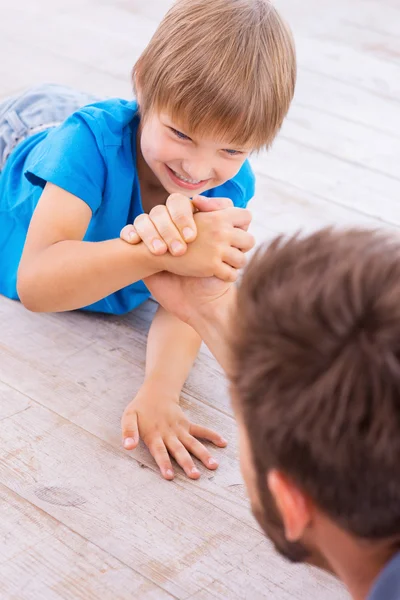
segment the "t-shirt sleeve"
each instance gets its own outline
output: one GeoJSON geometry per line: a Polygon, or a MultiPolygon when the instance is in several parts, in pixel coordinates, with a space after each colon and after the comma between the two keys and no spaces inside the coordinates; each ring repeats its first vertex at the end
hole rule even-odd
{"type": "Polygon", "coordinates": [[[40,143],[37,154],[24,174],[30,182],[43,188],[47,182],[54,184],[83,200],[91,209],[93,214],[99,207],[102,201],[106,178],[106,167],[101,133],[96,126],[95,118],[78,110],[59,126],[50,131],[45,139],[40,143]]]}
{"type": "Polygon", "coordinates": [[[219,187],[214,188],[203,193],[203,195],[210,197],[225,197],[230,198],[235,206],[241,208],[246,208],[249,201],[253,198],[255,191],[255,177],[248,161],[246,160],[242,167],[235,177],[219,187]]]}

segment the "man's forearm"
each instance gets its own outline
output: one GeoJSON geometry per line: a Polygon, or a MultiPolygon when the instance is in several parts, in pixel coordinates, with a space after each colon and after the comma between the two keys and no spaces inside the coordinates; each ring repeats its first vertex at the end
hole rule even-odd
{"type": "Polygon", "coordinates": [[[146,356],[146,381],[150,381],[156,384],[161,384],[164,390],[173,394],[179,394],[189,374],[198,353],[201,343],[201,338],[191,326],[183,322],[160,306],[154,318],[149,332],[146,356]]]}
{"type": "Polygon", "coordinates": [[[32,259],[22,260],[18,275],[18,293],[22,301],[29,310],[44,312],[54,312],[78,309],[93,303],[124,287],[162,270],[164,266],[160,257],[152,256],[143,243],[133,246],[119,239],[101,242],[61,241],[45,249],[32,259]]]}
{"type": "Polygon", "coordinates": [[[235,304],[237,291],[234,285],[222,297],[214,302],[207,304],[203,308],[199,307],[190,320],[190,324],[197,332],[201,338],[206,344],[214,356],[226,373],[230,372],[230,355],[229,342],[230,326],[232,328],[231,313],[235,304]]]}

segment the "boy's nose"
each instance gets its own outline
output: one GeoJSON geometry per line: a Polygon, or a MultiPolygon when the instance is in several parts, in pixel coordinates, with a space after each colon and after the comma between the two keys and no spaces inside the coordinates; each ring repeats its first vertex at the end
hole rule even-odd
{"type": "Polygon", "coordinates": [[[187,176],[187,178],[197,181],[207,180],[212,178],[212,170],[209,163],[201,162],[196,162],[189,163],[185,162],[181,165],[184,171],[184,176],[187,176]]]}

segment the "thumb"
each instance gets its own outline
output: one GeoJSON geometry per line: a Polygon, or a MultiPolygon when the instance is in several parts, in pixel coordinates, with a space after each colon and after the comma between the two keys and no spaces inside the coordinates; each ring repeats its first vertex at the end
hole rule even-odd
{"type": "Polygon", "coordinates": [[[229,208],[233,206],[233,202],[228,198],[210,198],[198,195],[192,198],[192,203],[195,209],[201,212],[209,212],[229,208]]]}
{"type": "Polygon", "coordinates": [[[139,442],[139,436],[137,414],[135,413],[127,413],[123,415],[121,424],[122,426],[122,431],[123,445],[126,450],[132,450],[136,448],[139,442]]]}
{"type": "Polygon", "coordinates": [[[137,244],[142,241],[140,237],[136,232],[134,225],[127,225],[121,230],[120,234],[120,238],[124,241],[133,245],[137,244]]]}

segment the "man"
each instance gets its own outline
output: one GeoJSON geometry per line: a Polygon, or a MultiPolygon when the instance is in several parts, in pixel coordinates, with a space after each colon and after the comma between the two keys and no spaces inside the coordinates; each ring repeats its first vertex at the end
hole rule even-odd
{"type": "Polygon", "coordinates": [[[400,598],[400,241],[388,234],[362,230],[336,231],[327,228],[308,237],[278,238],[254,256],[238,289],[214,279],[185,278],[167,273],[157,274],[146,281],[151,292],[170,311],[193,327],[205,341],[230,378],[232,400],[240,432],[241,467],[256,518],[279,552],[293,562],[308,562],[335,573],[346,585],[355,600],[392,600],[400,598]]]}

